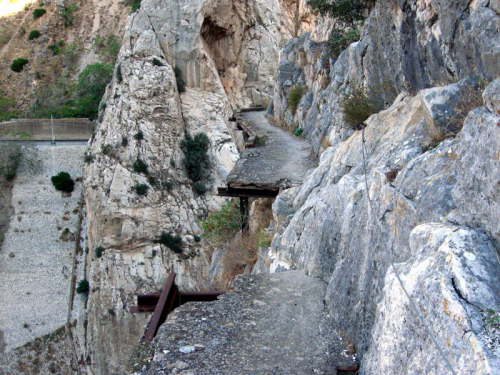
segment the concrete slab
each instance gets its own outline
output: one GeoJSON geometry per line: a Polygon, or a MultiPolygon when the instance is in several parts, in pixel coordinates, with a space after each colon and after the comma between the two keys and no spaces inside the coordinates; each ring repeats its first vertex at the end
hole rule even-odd
{"type": "Polygon", "coordinates": [[[257,136],[264,139],[265,145],[254,147],[245,149],[237,163],[226,179],[230,187],[254,187],[262,189],[276,189],[282,186],[287,187],[301,184],[309,171],[317,166],[317,161],[312,151],[312,147],[305,139],[291,135],[283,130],[269,124],[264,111],[242,113],[241,117],[255,132],[257,136]]]}
{"type": "Polygon", "coordinates": [[[56,146],[40,145],[31,148],[40,162],[39,165],[22,164],[15,181],[12,192],[12,202],[15,212],[11,219],[0,253],[0,333],[3,338],[0,346],[6,351],[16,348],[36,338],[49,334],[67,323],[72,272],[75,248],[75,242],[59,239],[63,231],[67,227],[71,233],[77,233],[79,204],[82,194],[82,182],[76,182],[75,189],[71,196],[67,196],[54,189],[50,177],[62,171],[67,171],[74,179],[83,176],[83,156],[86,149],[85,145],[66,145],[60,144],[56,146]]]}
{"type": "Polygon", "coordinates": [[[157,337],[153,342],[155,352],[151,367],[142,373],[151,375],[171,373],[196,374],[239,374],[337,374],[337,366],[348,366],[354,364],[356,359],[347,354],[347,344],[339,336],[325,309],[323,300],[327,284],[318,279],[310,277],[299,271],[292,271],[276,274],[249,275],[237,278],[234,284],[234,290],[221,297],[219,301],[188,303],[175,310],[160,329],[157,337]]]}

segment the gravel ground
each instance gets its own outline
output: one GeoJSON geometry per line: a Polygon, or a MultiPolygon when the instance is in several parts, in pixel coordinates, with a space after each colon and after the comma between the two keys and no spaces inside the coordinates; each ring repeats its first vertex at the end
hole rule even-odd
{"type": "Polygon", "coordinates": [[[31,148],[30,152],[36,152],[36,159],[40,161],[37,165],[22,164],[12,191],[12,203],[15,213],[12,217],[0,255],[0,352],[11,350],[37,338],[44,336],[56,330],[67,322],[70,303],[71,277],[75,253],[75,242],[71,235],[77,233],[78,213],[82,192],[82,183],[77,180],[74,192],[69,196],[55,190],[49,178],[61,171],[67,171],[75,180],[83,176],[83,157],[86,145],[41,145],[31,148]],[[65,231],[66,237],[60,238],[65,231]]]}

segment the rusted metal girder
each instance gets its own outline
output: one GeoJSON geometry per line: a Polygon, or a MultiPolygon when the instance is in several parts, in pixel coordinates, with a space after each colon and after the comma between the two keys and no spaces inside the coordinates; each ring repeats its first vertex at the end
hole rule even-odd
{"type": "Polygon", "coordinates": [[[155,336],[159,328],[166,320],[169,313],[174,309],[185,303],[192,301],[211,301],[216,300],[218,296],[225,293],[224,291],[208,292],[179,292],[178,288],[174,283],[176,273],[171,273],[168,277],[161,293],[137,294],[138,305],[130,308],[130,313],[137,313],[141,312],[154,311],[143,341],[150,343],[155,336]]]}
{"type": "Polygon", "coordinates": [[[155,336],[159,327],[163,322],[161,322],[162,318],[166,318],[166,317],[172,308],[173,304],[173,299],[175,299],[176,289],[174,282],[176,275],[175,273],[171,273],[167,278],[159,299],[144,338],[144,341],[151,342],[155,336]]]}

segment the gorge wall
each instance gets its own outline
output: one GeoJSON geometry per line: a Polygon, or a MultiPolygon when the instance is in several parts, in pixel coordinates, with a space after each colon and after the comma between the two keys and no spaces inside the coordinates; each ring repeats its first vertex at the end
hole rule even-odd
{"type": "Polygon", "coordinates": [[[287,43],[282,51],[273,104],[275,121],[301,128],[321,156],[320,164],[302,186],[284,191],[277,198],[273,206],[277,233],[269,249],[261,253],[256,270],[274,272],[290,269],[303,269],[329,283],[326,302],[335,320],[348,334],[362,358],[361,374],[448,373],[448,368],[413,311],[397,280],[395,268],[456,372],[493,374],[500,370],[498,342],[485,320],[488,308],[498,311],[500,305],[498,285],[499,269],[497,213],[493,212],[498,203],[498,153],[500,149],[498,106],[498,67],[500,22],[498,3],[491,1],[386,1],[377,2],[363,29],[360,41],[353,44],[337,58],[329,53],[328,47],[304,35],[287,43]],[[350,128],[343,120],[342,97],[358,87],[372,93],[387,109],[367,118],[364,131],[350,128]],[[287,103],[291,90],[300,84],[306,89],[295,114],[287,103]],[[458,121],[462,130],[455,136],[450,133],[450,124],[458,121]]]}
{"type": "Polygon", "coordinates": [[[222,200],[214,195],[217,186],[222,186],[239,155],[228,125],[236,107],[266,104],[272,94],[278,52],[285,40],[293,35],[295,11],[292,5],[276,1],[251,3],[216,1],[196,1],[174,2],[163,0],[143,0],[140,9],[129,17],[113,77],[103,99],[95,133],[89,147],[85,177],[89,249],[88,272],[90,285],[87,339],[88,358],[94,373],[123,373],[133,349],[150,315],[129,313],[129,307],[134,304],[135,293],[159,292],[169,272],[177,272],[176,284],[183,290],[206,290],[213,285],[208,276],[212,255],[197,238],[203,234],[199,223],[211,211],[218,208],[222,200]],[[185,172],[181,142],[187,133],[193,135],[204,132],[209,137],[210,179],[205,182],[209,192],[198,194],[185,172]],[[178,254],[156,241],[163,232],[182,237],[182,251],[178,254]],[[133,186],[147,185],[147,194],[139,195],[133,186]],[[139,159],[147,165],[147,172],[133,167],[139,159]],[[182,77],[186,83],[185,92],[179,92],[177,85],[182,77]],[[99,258],[94,250],[101,246],[105,252],[99,258]]]}

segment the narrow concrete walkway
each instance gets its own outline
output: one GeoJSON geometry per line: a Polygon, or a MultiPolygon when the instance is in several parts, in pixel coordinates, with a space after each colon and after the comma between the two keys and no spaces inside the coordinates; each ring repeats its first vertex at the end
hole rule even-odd
{"type": "Polygon", "coordinates": [[[299,271],[291,271],[277,274],[250,275],[237,278],[234,284],[234,290],[222,296],[219,301],[189,303],[177,309],[170,315],[153,342],[155,353],[150,369],[142,373],[152,375],[181,373],[202,375],[211,374],[257,375],[322,374],[336,374],[338,366],[349,366],[355,364],[355,358],[348,354],[346,342],[341,340],[324,306],[323,299],[325,294],[326,284],[299,271]]]}
{"type": "Polygon", "coordinates": [[[227,182],[230,187],[238,187],[268,189],[277,189],[281,186],[292,186],[301,184],[308,172],[317,166],[317,161],[312,151],[312,146],[303,138],[294,136],[277,127],[270,125],[263,111],[242,113],[241,118],[256,132],[259,137],[264,139],[265,145],[259,146],[257,141],[257,146],[253,148],[247,148],[228,176],[227,182]]]}
{"type": "Polygon", "coordinates": [[[74,235],[77,231],[79,203],[82,195],[82,182],[76,182],[74,192],[69,196],[55,190],[51,182],[51,176],[65,170],[74,179],[83,176],[83,156],[86,149],[85,145],[72,146],[58,145],[39,145],[31,149],[40,163],[30,166],[23,163],[14,184],[12,194],[12,205],[16,213],[12,216],[0,253],[0,357],[2,351],[8,351],[39,337],[49,334],[62,326],[67,322],[72,273],[75,249],[74,235]]]}

